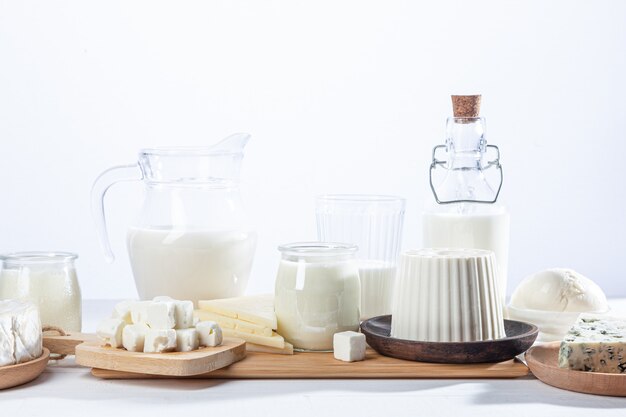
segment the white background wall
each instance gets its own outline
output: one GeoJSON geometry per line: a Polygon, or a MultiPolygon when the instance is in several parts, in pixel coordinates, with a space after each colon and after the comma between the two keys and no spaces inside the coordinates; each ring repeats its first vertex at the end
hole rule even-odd
{"type": "Polygon", "coordinates": [[[110,165],[133,162],[138,149],[145,146],[210,144],[233,132],[246,131],[253,134],[244,163],[243,188],[250,213],[256,218],[260,239],[249,292],[271,291],[279,255],[275,248],[280,243],[315,238],[314,195],[328,192],[395,193],[408,198],[404,248],[420,246],[420,210],[431,197],[426,180],[431,148],[443,141],[445,118],[451,113],[449,94],[482,92],[489,142],[500,145],[506,177],[502,197],[512,212],[512,226],[509,289],[530,272],[553,266],[573,267],[596,281],[612,296],[626,296],[623,261],[626,250],[625,124],[626,116],[626,1],[312,1],[53,1],[0,0],[0,251],[65,250],[79,252],[79,275],[85,298],[122,298],[136,295],[123,237],[141,197],[141,186],[127,184],[112,188],[108,199],[112,240],[119,259],[112,266],[104,263],[89,211],[89,192],[93,179],[110,165]]]}

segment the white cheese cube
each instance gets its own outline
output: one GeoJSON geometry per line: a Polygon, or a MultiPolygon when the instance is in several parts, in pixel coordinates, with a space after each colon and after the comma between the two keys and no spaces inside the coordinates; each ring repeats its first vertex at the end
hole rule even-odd
{"type": "Polygon", "coordinates": [[[186,329],[194,326],[193,318],[194,306],[192,301],[175,301],[175,311],[176,329],[186,329]]]}
{"type": "Polygon", "coordinates": [[[132,323],[136,324],[139,323],[146,323],[147,319],[147,309],[150,304],[152,304],[152,301],[139,301],[131,304],[130,308],[131,318],[132,323]]]}
{"type": "Polygon", "coordinates": [[[346,332],[335,333],[333,339],[333,347],[335,360],[336,359],[347,362],[351,362],[365,360],[366,342],[365,335],[363,334],[352,331],[344,331],[346,332]]]}
{"type": "Polygon", "coordinates": [[[176,325],[176,301],[160,301],[150,303],[147,307],[147,316],[146,323],[153,329],[173,329],[176,325]]]}
{"type": "Polygon", "coordinates": [[[215,322],[211,321],[201,321],[196,324],[196,329],[198,332],[200,344],[202,346],[213,347],[221,345],[223,340],[222,330],[219,325],[215,322]]]}
{"type": "Polygon", "coordinates": [[[126,322],[118,318],[109,318],[101,322],[97,329],[97,336],[102,339],[105,344],[110,346],[114,348],[118,348],[123,346],[123,330],[126,325],[126,322]]]}
{"type": "Polygon", "coordinates": [[[177,345],[176,340],[176,331],[173,329],[150,329],[145,333],[144,346],[144,353],[151,353],[170,352],[175,350],[177,345]]]}
{"type": "Polygon", "coordinates": [[[123,329],[122,336],[123,346],[127,351],[136,352],[143,352],[144,348],[145,335],[150,328],[144,323],[134,324],[126,325],[123,329]]]}
{"type": "Polygon", "coordinates": [[[198,349],[199,345],[199,338],[197,330],[193,328],[188,328],[184,329],[180,329],[176,330],[176,351],[182,352],[186,352],[191,351],[198,349]]]}
{"type": "Polygon", "coordinates": [[[131,307],[136,301],[125,300],[120,302],[115,305],[112,315],[112,318],[118,318],[124,321],[128,324],[132,324],[131,311],[130,312],[131,307]]]}

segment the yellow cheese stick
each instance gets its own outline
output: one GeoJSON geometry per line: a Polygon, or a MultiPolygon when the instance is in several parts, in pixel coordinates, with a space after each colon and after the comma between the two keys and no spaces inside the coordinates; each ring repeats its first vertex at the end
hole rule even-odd
{"type": "Polygon", "coordinates": [[[285,341],[285,348],[281,349],[270,347],[259,345],[252,343],[246,342],[246,350],[249,352],[258,352],[263,353],[276,354],[293,355],[293,345],[285,341]]]}
{"type": "Polygon", "coordinates": [[[222,328],[223,335],[227,337],[232,337],[242,339],[248,342],[260,345],[282,349],[285,347],[285,342],[283,337],[274,332],[272,336],[270,337],[262,335],[234,330],[236,329],[222,328]]]}
{"type": "Polygon", "coordinates": [[[221,315],[213,312],[202,310],[194,310],[194,317],[198,318],[201,321],[213,321],[218,323],[223,328],[228,328],[236,330],[268,336],[272,336],[272,330],[271,328],[248,322],[238,319],[221,315]]]}
{"type": "Polygon", "coordinates": [[[268,295],[256,295],[222,299],[208,300],[199,300],[198,305],[201,310],[210,311],[225,316],[253,323],[273,329],[277,329],[277,321],[274,309],[274,297],[272,293],[268,295]]]}

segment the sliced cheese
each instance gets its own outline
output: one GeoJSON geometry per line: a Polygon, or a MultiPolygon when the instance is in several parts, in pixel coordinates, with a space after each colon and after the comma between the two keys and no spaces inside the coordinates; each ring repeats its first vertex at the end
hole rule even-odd
{"type": "Polygon", "coordinates": [[[277,319],[274,310],[274,297],[271,293],[266,295],[259,295],[211,300],[199,300],[198,304],[201,310],[210,311],[225,316],[253,323],[273,329],[277,329],[277,319]]]}
{"type": "Polygon", "coordinates": [[[283,337],[274,332],[270,337],[262,335],[245,332],[240,331],[235,329],[223,328],[223,335],[227,337],[232,337],[242,339],[250,343],[282,349],[285,347],[285,342],[283,337]]]}
{"type": "Polygon", "coordinates": [[[272,336],[272,328],[238,319],[226,316],[209,311],[203,310],[194,310],[194,317],[201,321],[213,321],[218,323],[223,328],[228,328],[245,332],[258,334],[268,336],[272,336]]]}
{"type": "Polygon", "coordinates": [[[246,350],[249,352],[256,352],[263,353],[276,354],[293,355],[293,345],[285,341],[285,345],[282,349],[271,347],[265,346],[247,342],[246,345],[246,350]]]}

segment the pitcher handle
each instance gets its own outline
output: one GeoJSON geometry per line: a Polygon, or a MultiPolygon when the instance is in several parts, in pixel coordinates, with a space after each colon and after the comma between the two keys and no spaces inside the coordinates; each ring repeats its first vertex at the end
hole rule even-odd
{"type": "Polygon", "coordinates": [[[144,176],[142,171],[138,164],[115,166],[102,172],[94,182],[91,192],[91,205],[92,215],[95,222],[98,236],[107,262],[110,263],[114,261],[115,257],[112,251],[108,235],[104,205],[104,197],[109,188],[115,183],[123,181],[135,181],[142,180],[144,176]]]}

